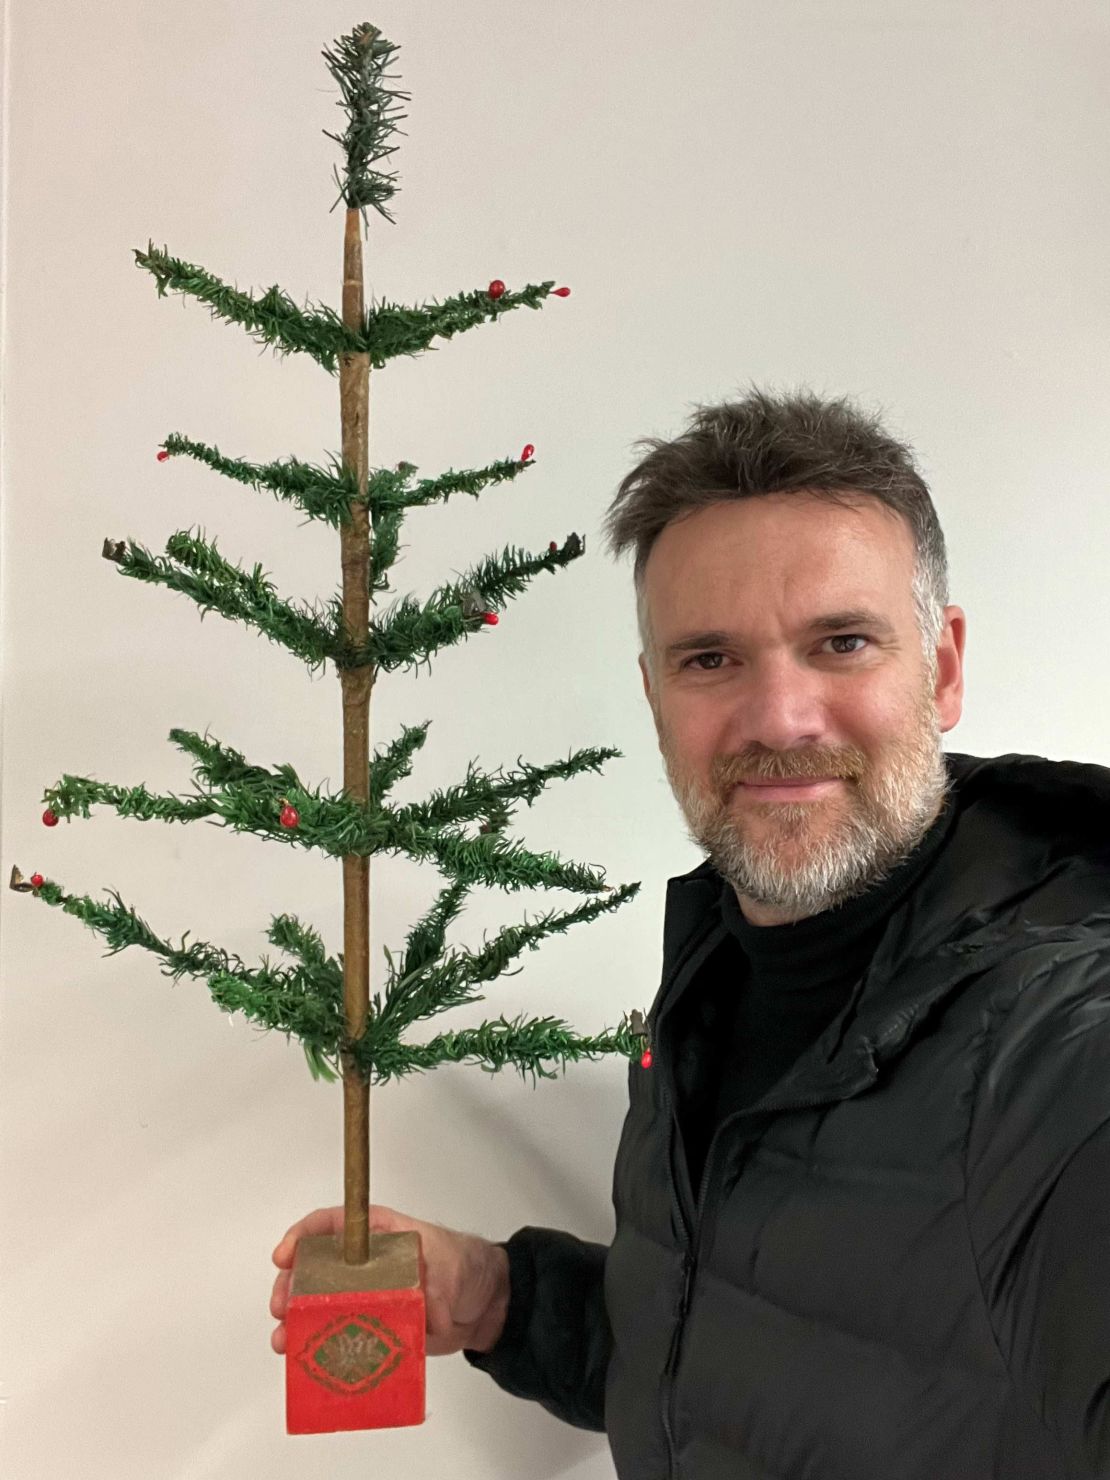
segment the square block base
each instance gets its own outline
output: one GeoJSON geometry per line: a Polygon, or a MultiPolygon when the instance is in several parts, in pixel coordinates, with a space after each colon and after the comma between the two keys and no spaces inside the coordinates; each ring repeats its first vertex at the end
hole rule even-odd
{"type": "Polygon", "coordinates": [[[302,1238],[297,1245],[286,1325],[286,1430],[290,1435],[422,1424],[425,1417],[425,1314],[419,1234],[371,1234],[369,1261],[358,1265],[344,1263],[339,1239],[329,1235],[302,1238]]]}

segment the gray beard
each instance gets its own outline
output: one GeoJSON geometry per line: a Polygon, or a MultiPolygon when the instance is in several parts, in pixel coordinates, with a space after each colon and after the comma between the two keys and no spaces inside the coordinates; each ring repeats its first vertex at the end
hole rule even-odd
{"type": "MultiPolygon", "coordinates": [[[[941,811],[951,789],[931,689],[925,702],[919,704],[913,733],[894,748],[876,770],[859,751],[827,757],[826,770],[846,775],[839,794],[809,802],[758,802],[730,791],[737,775],[761,775],[758,763],[741,765],[735,756],[715,761],[713,791],[708,797],[699,782],[683,775],[669,747],[660,742],[668,779],[692,842],[708,854],[715,868],[734,888],[739,899],[782,916],[781,924],[822,913],[881,884],[918,846],[941,811]]],[[[808,766],[809,773],[820,774],[821,764],[808,766]]]]}

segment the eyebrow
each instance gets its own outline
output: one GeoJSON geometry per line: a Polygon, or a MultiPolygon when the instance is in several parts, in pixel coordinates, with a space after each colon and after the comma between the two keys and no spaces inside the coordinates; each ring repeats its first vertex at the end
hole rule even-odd
{"type": "MultiPolygon", "coordinates": [[[[834,631],[851,627],[864,627],[884,637],[893,637],[895,633],[894,627],[888,620],[872,610],[864,608],[854,608],[821,615],[811,620],[806,630],[812,633],[834,631]]],[[[690,634],[668,645],[665,651],[666,659],[687,651],[727,646],[734,640],[733,635],[719,630],[690,634]]]]}

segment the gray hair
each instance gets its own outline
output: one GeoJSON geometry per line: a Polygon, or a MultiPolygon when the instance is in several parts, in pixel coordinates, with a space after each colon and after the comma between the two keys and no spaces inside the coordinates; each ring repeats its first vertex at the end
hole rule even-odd
{"type": "Polygon", "coordinates": [[[912,597],[925,661],[932,674],[948,601],[948,565],[945,541],[927,485],[915,468],[911,446],[893,439],[877,420],[844,397],[827,401],[806,390],[776,396],[753,387],[742,401],[697,406],[684,432],[676,439],[642,438],[634,446],[650,450],[622,481],[602,525],[610,552],[617,558],[629,547],[635,550],[634,579],[639,630],[649,668],[653,668],[653,641],[644,592],[644,572],[652,548],[661,531],[677,517],[722,501],[795,492],[851,507],[863,496],[875,498],[907,522],[914,542],[912,597]]]}

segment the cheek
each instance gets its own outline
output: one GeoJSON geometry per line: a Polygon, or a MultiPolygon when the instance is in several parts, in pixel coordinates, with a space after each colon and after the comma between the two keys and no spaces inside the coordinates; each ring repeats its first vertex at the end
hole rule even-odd
{"type": "Polygon", "coordinates": [[[687,707],[680,713],[672,716],[668,729],[668,742],[670,750],[686,767],[698,772],[708,772],[714,758],[728,750],[730,746],[728,725],[720,715],[706,706],[698,708],[687,707]]]}
{"type": "Polygon", "coordinates": [[[719,717],[715,716],[712,706],[685,701],[676,703],[673,698],[662,702],[656,712],[657,725],[684,747],[694,741],[696,737],[715,727],[719,717]]]}
{"type": "Polygon", "coordinates": [[[913,699],[909,693],[877,688],[871,689],[863,688],[852,704],[842,706],[836,711],[835,720],[845,735],[870,744],[881,744],[897,738],[905,729],[915,711],[913,699]]]}
{"type": "MultiPolygon", "coordinates": [[[[829,751],[858,753],[861,763],[904,736],[914,713],[913,695],[888,685],[860,683],[831,697],[825,705],[818,705],[811,718],[817,746],[829,751]]],[[[716,757],[733,756],[750,747],[759,748],[760,737],[745,724],[743,713],[735,705],[707,692],[704,696],[684,696],[683,702],[662,706],[661,717],[670,749],[689,769],[708,774],[716,757]]]]}

